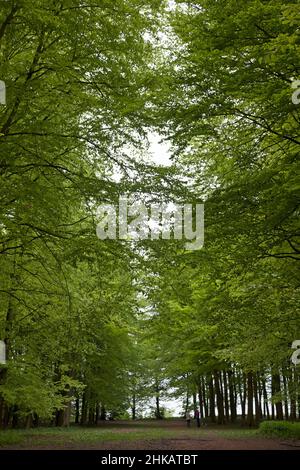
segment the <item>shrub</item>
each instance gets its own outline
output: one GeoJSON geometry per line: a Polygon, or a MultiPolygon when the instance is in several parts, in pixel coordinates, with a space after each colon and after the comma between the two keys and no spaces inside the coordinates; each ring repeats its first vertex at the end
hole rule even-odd
{"type": "Polygon", "coordinates": [[[300,422],[273,421],[265,421],[260,424],[259,428],[259,432],[265,436],[274,437],[278,437],[291,438],[300,439],[300,422]]]}
{"type": "Polygon", "coordinates": [[[0,431],[0,447],[6,445],[17,444],[23,441],[24,440],[24,436],[22,432],[18,430],[9,430],[5,431],[0,431]]]}

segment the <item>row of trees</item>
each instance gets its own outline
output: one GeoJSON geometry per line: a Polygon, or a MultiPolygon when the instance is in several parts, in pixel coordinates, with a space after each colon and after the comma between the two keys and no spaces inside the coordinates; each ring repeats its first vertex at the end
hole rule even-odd
{"type": "Polygon", "coordinates": [[[148,323],[152,336],[158,339],[163,363],[171,386],[190,397],[199,393],[203,413],[222,422],[236,418],[237,410],[250,425],[264,417],[299,418],[299,379],[297,369],[291,362],[293,340],[300,338],[299,321],[299,182],[297,174],[300,138],[300,108],[292,102],[292,81],[300,75],[300,40],[296,17],[299,13],[299,2],[277,0],[270,2],[249,0],[242,2],[205,0],[178,2],[178,8],[170,12],[169,19],[175,46],[173,54],[169,54],[165,69],[161,72],[165,79],[157,105],[157,113],[164,118],[166,137],[172,141],[177,163],[190,182],[193,203],[205,201],[205,245],[203,250],[186,252],[180,244],[166,244],[159,247],[149,246],[149,258],[152,263],[149,269],[148,294],[154,313],[148,323]]]}
{"type": "Polygon", "coordinates": [[[0,108],[0,333],[6,343],[8,366],[0,368],[0,426],[41,422],[68,425],[71,414],[81,424],[94,423],[108,411],[122,417],[130,408],[134,419],[152,397],[157,418],[163,417],[161,400],[170,393],[184,400],[184,409],[199,405],[204,416],[221,423],[235,420],[238,413],[251,426],[263,418],[299,418],[299,371],[290,361],[292,341],[299,338],[299,183],[297,177],[299,146],[299,107],[292,102],[291,81],[299,75],[300,39],[297,23],[298,1],[228,0],[177,1],[175,5],[160,1],[49,1],[10,0],[0,5],[0,77],[7,85],[7,106],[0,108]],[[205,203],[205,247],[199,251],[185,251],[184,241],[150,240],[138,241],[96,240],[96,207],[103,202],[117,205],[121,193],[150,202],[205,203]],[[172,144],[173,161],[169,167],[150,165],[145,150],[145,138],[150,128],[163,134],[172,144]]]}
{"type": "MultiPolygon", "coordinates": [[[[0,338],[6,342],[7,367],[0,366],[0,427],[49,420],[59,425],[69,423],[71,402],[82,396],[84,402],[103,403],[108,407],[126,406],[129,386],[128,368],[132,358],[132,346],[129,334],[137,307],[134,264],[138,261],[128,244],[116,241],[102,242],[96,238],[96,209],[99,204],[107,202],[116,203],[120,194],[140,189],[143,183],[158,174],[153,167],[133,161],[132,152],[141,153],[147,118],[144,107],[152,86],[153,74],[151,64],[161,1],[144,2],[120,0],[114,2],[70,0],[63,1],[9,0],[0,4],[0,78],[6,83],[7,105],[0,107],[0,338]]],[[[83,404],[82,421],[86,421],[87,406],[83,404]]]]}
{"type": "Polygon", "coordinates": [[[199,376],[198,381],[190,388],[195,390],[192,397],[193,409],[198,408],[202,417],[207,421],[220,424],[235,423],[241,419],[241,424],[250,426],[257,425],[263,419],[290,419],[295,420],[300,418],[300,405],[299,394],[295,393],[299,379],[295,372],[288,370],[282,375],[270,375],[266,372],[264,376],[260,373],[246,372],[235,368],[218,370],[203,376],[199,376]]]}

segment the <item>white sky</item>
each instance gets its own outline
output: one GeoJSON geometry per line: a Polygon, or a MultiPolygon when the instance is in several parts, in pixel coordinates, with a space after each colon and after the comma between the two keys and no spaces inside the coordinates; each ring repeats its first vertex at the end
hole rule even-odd
{"type": "MultiPolygon", "coordinates": [[[[168,166],[172,164],[171,159],[170,161],[171,151],[170,145],[167,141],[162,141],[163,138],[157,133],[150,133],[148,137],[149,141],[149,156],[152,162],[157,165],[168,166]]],[[[170,399],[166,400],[161,400],[161,406],[166,407],[175,416],[179,416],[182,412],[182,399],[170,399]]]]}
{"type": "Polygon", "coordinates": [[[150,145],[149,148],[149,157],[151,158],[152,162],[158,165],[168,166],[172,163],[170,159],[171,154],[170,145],[168,142],[162,142],[162,137],[155,133],[150,133],[148,137],[150,145]]]}

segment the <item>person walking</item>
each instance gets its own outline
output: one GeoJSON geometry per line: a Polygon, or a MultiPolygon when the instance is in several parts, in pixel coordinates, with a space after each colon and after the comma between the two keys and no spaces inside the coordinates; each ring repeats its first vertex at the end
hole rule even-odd
{"type": "Polygon", "coordinates": [[[200,421],[200,413],[199,409],[196,409],[195,412],[195,418],[197,423],[197,427],[199,428],[201,424],[200,421]]]}

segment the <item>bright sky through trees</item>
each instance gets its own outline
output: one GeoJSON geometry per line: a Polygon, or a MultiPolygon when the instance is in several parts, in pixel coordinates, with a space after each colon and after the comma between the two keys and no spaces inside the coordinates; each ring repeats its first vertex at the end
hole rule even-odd
{"type": "Polygon", "coordinates": [[[176,407],[181,416],[198,407],[209,423],[257,425],[262,419],[299,419],[299,366],[291,361],[293,342],[300,339],[299,304],[299,185],[300,106],[297,101],[300,72],[299,4],[297,0],[234,0],[152,1],[122,0],[9,0],[0,2],[0,81],[5,84],[5,104],[0,102],[0,340],[5,342],[6,364],[0,364],[0,424],[1,428],[46,425],[95,424],[108,417],[136,419],[148,410],[157,420],[166,416],[165,406],[176,407]],[[137,204],[192,204],[191,221],[196,225],[196,207],[205,203],[205,241],[202,249],[186,250],[186,239],[126,239],[97,239],[97,209],[104,204],[117,207],[121,196],[132,197],[137,204]]]}

